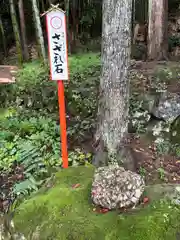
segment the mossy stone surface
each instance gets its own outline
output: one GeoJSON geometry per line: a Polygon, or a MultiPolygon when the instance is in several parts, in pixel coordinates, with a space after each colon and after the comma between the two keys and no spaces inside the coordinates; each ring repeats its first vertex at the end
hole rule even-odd
{"type": "Polygon", "coordinates": [[[180,228],[180,208],[173,206],[171,206],[169,202],[163,201],[152,202],[149,206],[137,211],[125,214],[119,214],[116,212],[109,212],[105,214],[100,214],[93,211],[93,206],[90,199],[90,192],[94,168],[90,166],[86,167],[72,167],[68,169],[65,169],[56,174],[53,184],[47,191],[41,191],[30,199],[21,204],[17,210],[14,219],[16,230],[24,234],[28,239],[35,240],[105,240],[170,240],[177,240],[176,236],[180,228]],[[73,188],[73,184],[80,184],[78,188],[73,188]]]}

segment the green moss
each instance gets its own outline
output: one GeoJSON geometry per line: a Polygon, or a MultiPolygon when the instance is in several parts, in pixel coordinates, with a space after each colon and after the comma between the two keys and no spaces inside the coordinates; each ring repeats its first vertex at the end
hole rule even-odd
{"type": "Polygon", "coordinates": [[[65,239],[74,240],[94,240],[98,239],[103,240],[127,240],[131,239],[136,240],[164,240],[169,239],[176,240],[176,235],[179,228],[180,230],[180,208],[170,206],[169,202],[160,201],[152,204],[147,207],[136,212],[129,213],[125,215],[119,215],[115,212],[110,212],[106,214],[99,214],[93,211],[93,207],[90,200],[90,191],[92,178],[94,170],[92,167],[73,167],[63,170],[55,175],[54,187],[43,193],[40,193],[23,203],[18,209],[14,219],[17,230],[23,233],[30,239],[32,239],[32,234],[38,234],[40,240],[61,240],[65,239]],[[79,188],[72,188],[72,185],[77,183],[81,184],[79,188]]]}

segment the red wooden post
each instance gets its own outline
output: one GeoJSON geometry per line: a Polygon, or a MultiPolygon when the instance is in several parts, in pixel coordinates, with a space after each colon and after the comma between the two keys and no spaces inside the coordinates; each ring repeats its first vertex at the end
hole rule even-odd
{"type": "Polygon", "coordinates": [[[66,19],[65,12],[58,8],[58,4],[57,6],[52,5],[52,8],[47,11],[46,13],[42,14],[42,16],[46,15],[46,23],[48,38],[48,44],[50,65],[51,79],[58,82],[58,94],[59,114],[60,124],[61,144],[62,158],[63,164],[63,168],[68,168],[68,156],[67,143],[66,120],[65,102],[64,89],[64,85],[63,81],[67,81],[69,77],[68,70],[68,63],[67,42],[66,19]]]}
{"type": "Polygon", "coordinates": [[[58,93],[59,111],[60,124],[61,140],[61,146],[62,156],[63,164],[63,168],[68,168],[68,159],[67,142],[66,124],[66,117],[65,104],[64,89],[64,85],[62,80],[58,81],[58,93]]]}

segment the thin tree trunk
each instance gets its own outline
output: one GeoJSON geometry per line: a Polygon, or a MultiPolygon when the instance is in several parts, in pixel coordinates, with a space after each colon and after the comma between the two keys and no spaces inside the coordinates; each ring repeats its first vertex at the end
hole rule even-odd
{"type": "MultiPolygon", "coordinates": [[[[100,84],[100,90],[98,112],[98,124],[95,139],[95,152],[94,165],[99,166],[106,165],[112,163],[122,163],[121,160],[123,160],[125,165],[127,160],[126,157],[123,159],[124,150],[124,139],[126,138],[128,130],[129,95],[129,85],[128,70],[130,63],[131,33],[132,2],[132,0],[103,0],[103,6],[102,47],[102,70],[100,84]]],[[[127,167],[131,169],[131,166],[127,167]]]]}
{"type": "Polygon", "coordinates": [[[136,1],[134,0],[131,1],[133,2],[132,9],[132,30],[131,41],[131,45],[135,43],[133,41],[134,39],[133,35],[134,31],[135,25],[136,18],[135,20],[136,6],[136,1]]]}
{"type": "Polygon", "coordinates": [[[38,43],[38,50],[40,58],[44,61],[45,64],[46,61],[46,57],[44,41],[43,33],[40,19],[40,15],[39,10],[37,4],[37,0],[32,0],[33,13],[34,17],[36,31],[38,43]]]}
{"type": "Polygon", "coordinates": [[[71,39],[70,35],[69,20],[69,9],[70,5],[69,7],[70,1],[69,0],[65,0],[65,4],[66,18],[67,33],[68,37],[68,53],[71,54],[71,39]]]}
{"type": "Polygon", "coordinates": [[[51,6],[52,2],[51,0],[48,0],[49,6],[51,6]]]}
{"type": "Polygon", "coordinates": [[[15,37],[16,45],[17,50],[18,58],[19,65],[22,65],[23,61],[23,56],[21,44],[20,33],[18,24],[17,20],[16,13],[14,5],[14,1],[13,0],[9,0],[10,6],[11,17],[12,21],[13,29],[15,37]]]}
{"type": "Polygon", "coordinates": [[[71,12],[72,16],[72,43],[71,50],[74,51],[76,47],[77,39],[77,27],[76,29],[77,25],[76,23],[77,21],[77,12],[78,2],[77,0],[73,0],[72,3],[71,11],[72,13],[71,12]]]}
{"type": "Polygon", "coordinates": [[[0,14],[0,30],[2,38],[2,40],[4,52],[5,57],[7,57],[7,49],[6,40],[4,28],[1,16],[0,14]]]}
{"type": "Polygon", "coordinates": [[[28,61],[29,59],[28,45],[27,44],[26,31],[25,20],[24,13],[23,0],[19,0],[18,5],[19,9],[20,21],[21,33],[22,37],[22,41],[24,56],[25,61],[28,61]]]}
{"type": "Polygon", "coordinates": [[[148,59],[151,60],[160,60],[167,59],[168,44],[167,33],[167,26],[168,8],[168,4],[167,0],[149,0],[149,16],[148,37],[148,59]]]}
{"type": "Polygon", "coordinates": [[[44,0],[41,0],[42,8],[42,12],[45,12],[45,7],[44,0]]]}

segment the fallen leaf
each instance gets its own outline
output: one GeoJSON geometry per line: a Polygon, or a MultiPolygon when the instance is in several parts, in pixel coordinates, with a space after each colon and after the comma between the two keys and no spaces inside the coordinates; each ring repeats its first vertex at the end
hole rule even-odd
{"type": "Polygon", "coordinates": [[[106,213],[109,212],[109,209],[103,208],[103,210],[102,208],[100,212],[102,213],[106,213]]]}
{"type": "Polygon", "coordinates": [[[145,204],[149,202],[149,198],[148,197],[144,197],[143,200],[144,205],[145,204]]]}
{"type": "Polygon", "coordinates": [[[73,189],[78,188],[81,186],[78,182],[76,185],[75,183],[72,187],[73,189]]]}
{"type": "Polygon", "coordinates": [[[110,209],[102,208],[97,208],[94,210],[93,208],[93,212],[94,211],[98,213],[104,214],[110,211],[108,210],[110,209]]]}

